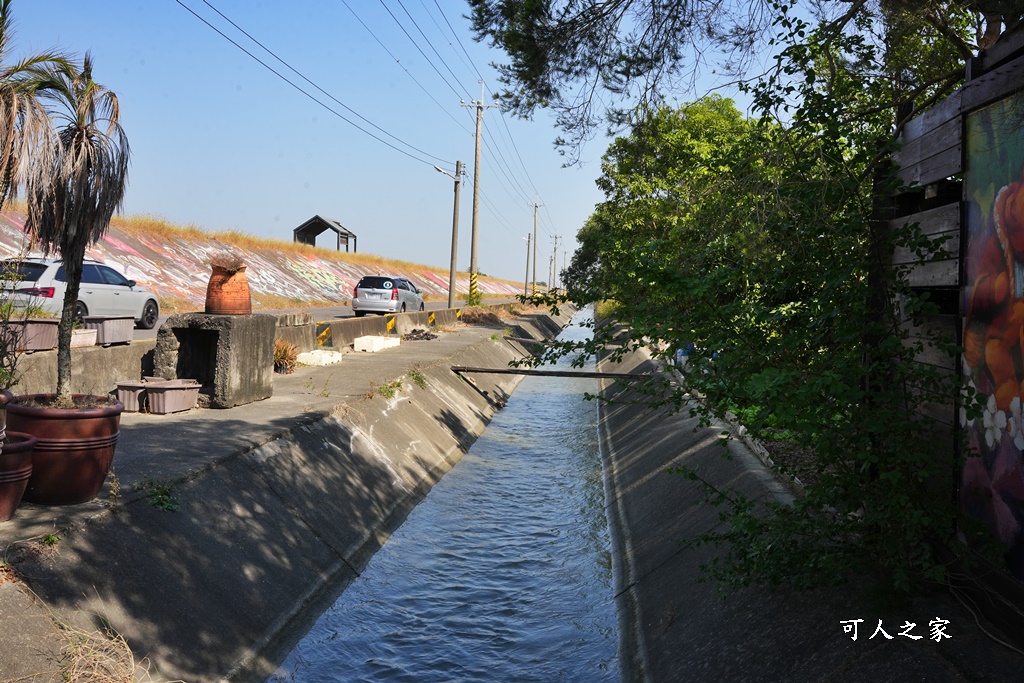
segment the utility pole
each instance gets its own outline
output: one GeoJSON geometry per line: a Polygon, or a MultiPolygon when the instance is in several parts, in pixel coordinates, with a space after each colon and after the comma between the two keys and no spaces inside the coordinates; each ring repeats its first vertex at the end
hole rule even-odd
{"type": "Polygon", "coordinates": [[[536,297],[537,275],[536,271],[537,255],[537,246],[538,240],[537,236],[538,220],[538,209],[540,205],[536,200],[533,205],[534,213],[533,236],[533,280],[532,295],[536,297]]]}
{"type": "Polygon", "coordinates": [[[484,83],[480,80],[481,90],[481,100],[467,104],[464,100],[460,102],[462,106],[474,106],[476,110],[476,120],[473,197],[471,245],[470,280],[469,293],[467,299],[472,302],[477,303],[478,296],[478,277],[477,256],[479,201],[480,160],[483,112],[485,108],[496,105],[484,105],[484,83]]]}
{"type": "Polygon", "coordinates": [[[454,179],[454,202],[450,270],[449,279],[448,308],[455,308],[456,286],[458,229],[461,179],[462,175],[462,163],[459,159],[456,163],[455,175],[453,175],[435,165],[434,169],[454,179]]]}
{"type": "Polygon", "coordinates": [[[531,236],[529,232],[526,238],[527,244],[526,271],[524,281],[524,297],[530,295],[528,290],[529,286],[530,264],[530,256],[531,236]]]}
{"type": "Polygon", "coordinates": [[[553,249],[551,261],[551,278],[549,281],[549,289],[557,289],[557,256],[558,242],[560,235],[553,235],[553,249]]]}

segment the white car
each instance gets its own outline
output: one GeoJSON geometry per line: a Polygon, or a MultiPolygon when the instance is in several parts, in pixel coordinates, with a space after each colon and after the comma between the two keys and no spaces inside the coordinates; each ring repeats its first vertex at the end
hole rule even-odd
{"type": "MultiPolygon", "coordinates": [[[[159,317],[159,307],[156,295],[142,288],[111,267],[92,260],[85,260],[76,311],[77,319],[88,316],[133,317],[138,328],[153,329],[159,317]]],[[[23,260],[10,260],[0,263],[0,274],[4,279],[3,285],[12,301],[19,305],[38,306],[45,312],[57,316],[61,315],[66,286],[62,261],[57,259],[27,258],[23,260]]]]}
{"type": "Polygon", "coordinates": [[[360,317],[368,313],[378,313],[382,314],[424,310],[424,303],[421,292],[412,282],[405,278],[389,276],[368,276],[362,277],[354,288],[351,306],[356,317],[360,317]]]}

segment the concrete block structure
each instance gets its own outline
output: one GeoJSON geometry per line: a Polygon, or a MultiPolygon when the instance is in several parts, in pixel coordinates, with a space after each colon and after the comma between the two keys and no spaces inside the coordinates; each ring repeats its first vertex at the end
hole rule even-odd
{"type": "Polygon", "coordinates": [[[372,353],[399,346],[400,344],[400,339],[395,337],[367,336],[363,336],[355,339],[354,344],[354,350],[358,352],[367,352],[372,353]]]}
{"type": "Polygon", "coordinates": [[[275,316],[263,314],[237,315],[213,315],[201,313],[171,315],[158,331],[154,360],[154,374],[167,379],[195,379],[201,384],[200,405],[216,408],[228,408],[268,398],[273,394],[273,350],[277,320],[275,316]]]}

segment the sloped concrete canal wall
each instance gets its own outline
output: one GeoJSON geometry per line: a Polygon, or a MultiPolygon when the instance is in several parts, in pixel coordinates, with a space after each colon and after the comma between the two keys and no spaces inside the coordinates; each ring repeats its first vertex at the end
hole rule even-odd
{"type": "MultiPolygon", "coordinates": [[[[515,376],[479,375],[469,382],[450,372],[450,365],[503,367],[520,355],[515,345],[501,341],[499,329],[454,354],[417,365],[424,386],[405,378],[401,390],[389,398],[377,392],[337,404],[330,414],[293,428],[256,448],[240,452],[213,454],[173,489],[181,510],[169,513],[142,501],[123,506],[116,514],[101,505],[64,533],[56,553],[29,552],[14,558],[17,571],[51,610],[96,615],[95,624],[106,623],[125,636],[139,655],[148,655],[161,677],[201,683],[228,676],[235,680],[258,680],[272,671],[273,663],[363,567],[388,536],[443,474],[456,464],[520,381],[515,376]]],[[[515,322],[516,336],[546,337],[569,321],[538,316],[515,322]]],[[[204,437],[185,428],[163,435],[184,453],[204,451],[204,437]]],[[[380,353],[380,379],[403,375],[380,353]]],[[[222,428],[246,430],[241,419],[222,428]]]]}

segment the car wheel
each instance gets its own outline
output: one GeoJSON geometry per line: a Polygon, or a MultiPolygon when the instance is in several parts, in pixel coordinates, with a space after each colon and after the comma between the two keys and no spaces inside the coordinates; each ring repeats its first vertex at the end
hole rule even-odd
{"type": "Polygon", "coordinates": [[[86,306],[83,302],[79,301],[76,303],[75,314],[75,321],[81,322],[84,317],[88,316],[88,310],[86,306]]]}
{"type": "Polygon", "coordinates": [[[405,311],[406,313],[406,305],[404,302],[401,306],[400,312],[404,313],[405,311]]]}
{"type": "Polygon", "coordinates": [[[353,311],[355,317],[363,317],[366,313],[363,311],[353,311]]]}
{"type": "Polygon", "coordinates": [[[159,309],[157,303],[152,300],[148,300],[144,306],[140,320],[138,322],[138,327],[147,330],[152,329],[156,325],[159,315],[159,309]]]}

